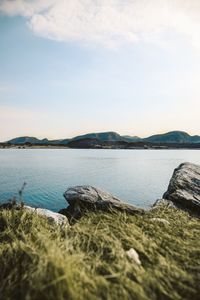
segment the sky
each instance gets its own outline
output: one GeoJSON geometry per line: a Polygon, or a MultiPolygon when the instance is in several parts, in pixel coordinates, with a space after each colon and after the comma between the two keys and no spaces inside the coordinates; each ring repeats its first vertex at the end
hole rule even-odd
{"type": "Polygon", "coordinates": [[[194,0],[30,0],[0,0],[0,140],[5,141],[17,136],[35,136],[39,138],[67,138],[90,132],[115,131],[121,134],[145,137],[153,134],[176,130],[186,131],[191,134],[200,134],[199,116],[200,112],[200,0],[194,0]]]}

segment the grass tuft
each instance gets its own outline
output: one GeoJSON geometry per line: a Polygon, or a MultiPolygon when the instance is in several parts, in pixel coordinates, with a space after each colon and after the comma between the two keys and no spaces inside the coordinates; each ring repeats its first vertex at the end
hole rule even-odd
{"type": "Polygon", "coordinates": [[[140,299],[144,300],[155,299],[178,299],[200,299],[200,241],[199,237],[200,229],[200,219],[191,216],[186,212],[163,206],[142,215],[132,216],[117,212],[112,214],[88,212],[81,220],[71,227],[64,228],[51,224],[43,217],[24,210],[0,210],[0,294],[2,299],[78,299],[94,300],[99,299],[140,299]],[[141,261],[141,267],[127,256],[126,251],[133,247],[137,252],[141,261]],[[171,224],[159,222],[151,218],[163,218],[171,224]]]}

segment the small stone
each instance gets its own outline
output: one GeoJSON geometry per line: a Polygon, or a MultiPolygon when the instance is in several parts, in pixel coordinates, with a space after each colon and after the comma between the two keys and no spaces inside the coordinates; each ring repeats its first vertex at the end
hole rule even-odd
{"type": "Polygon", "coordinates": [[[163,218],[151,218],[150,221],[153,221],[161,223],[165,225],[170,225],[170,222],[163,218]]]}
{"type": "Polygon", "coordinates": [[[35,208],[28,206],[24,206],[24,209],[28,210],[34,213],[34,212],[39,215],[46,217],[49,221],[55,223],[55,224],[63,226],[68,225],[68,221],[66,217],[63,215],[59,213],[56,213],[46,209],[39,208],[35,208]]]}
{"type": "Polygon", "coordinates": [[[135,249],[131,248],[127,251],[126,252],[127,256],[138,265],[141,265],[141,260],[140,262],[139,256],[135,249]]]}

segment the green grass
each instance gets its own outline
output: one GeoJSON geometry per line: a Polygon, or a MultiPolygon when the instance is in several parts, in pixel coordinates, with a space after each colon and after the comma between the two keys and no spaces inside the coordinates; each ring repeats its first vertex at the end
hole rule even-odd
{"type": "Polygon", "coordinates": [[[119,212],[111,214],[99,213],[88,213],[81,220],[71,227],[63,228],[48,223],[46,219],[42,217],[23,210],[0,210],[0,299],[40,299],[44,300],[79,299],[93,300],[98,299],[147,299],[173,299],[200,299],[200,220],[191,216],[185,212],[163,206],[143,215],[129,216],[119,212]],[[140,267],[126,255],[126,251],[133,247],[138,253],[142,264],[140,267]],[[155,217],[164,218],[169,221],[171,225],[165,225],[159,222],[150,220],[155,217]]]}

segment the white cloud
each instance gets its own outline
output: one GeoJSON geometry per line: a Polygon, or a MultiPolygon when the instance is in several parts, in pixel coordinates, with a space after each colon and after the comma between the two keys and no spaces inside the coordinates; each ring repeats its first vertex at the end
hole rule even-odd
{"type": "Polygon", "coordinates": [[[140,41],[146,41],[157,42],[169,31],[175,32],[188,39],[189,42],[200,49],[200,0],[100,0],[4,0],[0,1],[0,11],[8,15],[21,15],[28,19],[28,24],[35,33],[46,38],[62,41],[74,41],[88,45],[99,44],[108,47],[116,46],[125,42],[132,43],[140,41]]]}

